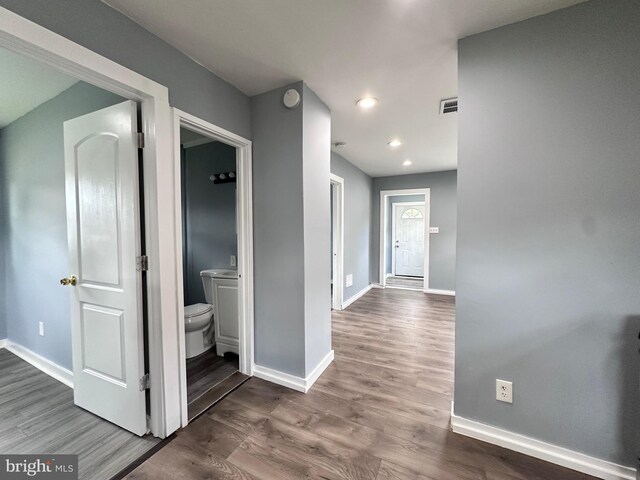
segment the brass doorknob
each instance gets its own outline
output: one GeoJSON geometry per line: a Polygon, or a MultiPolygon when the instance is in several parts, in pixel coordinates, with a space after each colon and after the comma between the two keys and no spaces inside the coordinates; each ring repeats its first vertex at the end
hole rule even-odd
{"type": "Polygon", "coordinates": [[[60,280],[60,284],[64,286],[69,286],[67,285],[75,286],[77,283],[77,278],[76,276],[72,276],[69,278],[63,278],[60,280]]]}

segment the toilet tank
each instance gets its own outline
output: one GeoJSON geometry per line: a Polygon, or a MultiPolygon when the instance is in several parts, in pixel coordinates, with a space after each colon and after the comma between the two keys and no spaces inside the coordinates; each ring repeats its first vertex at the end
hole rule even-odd
{"type": "Polygon", "coordinates": [[[220,268],[215,269],[202,270],[200,273],[202,279],[206,302],[212,305],[214,304],[214,280],[217,279],[238,280],[238,272],[235,270],[220,268]]]}

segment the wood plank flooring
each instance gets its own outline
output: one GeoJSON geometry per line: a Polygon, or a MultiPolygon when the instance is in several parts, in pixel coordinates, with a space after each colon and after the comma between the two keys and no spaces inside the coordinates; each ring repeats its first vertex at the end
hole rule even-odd
{"type": "Polygon", "coordinates": [[[5,349],[0,349],[0,452],[4,454],[23,454],[50,453],[79,455],[79,478],[89,480],[108,480],[158,444],[161,440],[148,436],[141,438],[78,407],[73,404],[73,390],[50,377],[5,349]]]}
{"type": "Polygon", "coordinates": [[[422,290],[424,281],[423,278],[411,277],[395,276],[391,276],[386,279],[386,286],[394,288],[405,288],[418,290],[422,290]]]}
{"type": "Polygon", "coordinates": [[[242,479],[415,480],[576,480],[590,477],[520,454],[452,433],[449,429],[450,405],[453,385],[454,298],[406,290],[374,289],[345,311],[333,313],[333,342],[336,355],[334,362],[306,395],[254,378],[248,381],[177,434],[176,438],[130,474],[127,479],[242,479]]]}
{"type": "Polygon", "coordinates": [[[206,392],[239,370],[239,360],[237,355],[218,356],[214,347],[198,356],[186,360],[187,382],[187,392],[188,404],[190,404],[206,392]]]}

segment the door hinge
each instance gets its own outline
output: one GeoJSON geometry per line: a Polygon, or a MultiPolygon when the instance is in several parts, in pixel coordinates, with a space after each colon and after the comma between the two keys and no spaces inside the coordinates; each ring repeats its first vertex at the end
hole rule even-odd
{"type": "Polygon", "coordinates": [[[143,256],[138,256],[136,260],[136,267],[137,271],[148,271],[148,257],[145,255],[141,255],[143,256]]]}
{"type": "Polygon", "coordinates": [[[150,388],[150,377],[148,373],[147,373],[140,378],[140,391],[142,391],[146,390],[150,388]]]}
{"type": "Polygon", "coordinates": [[[137,148],[142,149],[145,147],[145,139],[144,134],[143,132],[139,132],[136,134],[137,148]]]}

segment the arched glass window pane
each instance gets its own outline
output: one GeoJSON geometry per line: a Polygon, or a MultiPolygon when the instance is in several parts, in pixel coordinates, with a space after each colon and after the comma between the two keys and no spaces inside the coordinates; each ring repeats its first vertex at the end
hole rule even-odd
{"type": "Polygon", "coordinates": [[[418,219],[423,217],[422,213],[418,210],[414,208],[412,208],[405,210],[405,211],[402,215],[402,219],[411,219],[416,218],[418,219]]]}

